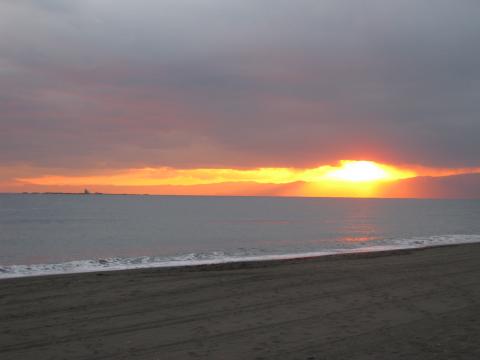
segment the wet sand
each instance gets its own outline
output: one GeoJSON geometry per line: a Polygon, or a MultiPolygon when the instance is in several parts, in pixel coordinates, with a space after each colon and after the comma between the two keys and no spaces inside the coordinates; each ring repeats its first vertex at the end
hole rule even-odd
{"type": "Polygon", "coordinates": [[[365,254],[307,259],[194,267],[190,268],[137,270],[0,280],[0,359],[42,360],[53,359],[344,359],[480,359],[480,243],[412,251],[408,250],[377,254],[365,254]]]}

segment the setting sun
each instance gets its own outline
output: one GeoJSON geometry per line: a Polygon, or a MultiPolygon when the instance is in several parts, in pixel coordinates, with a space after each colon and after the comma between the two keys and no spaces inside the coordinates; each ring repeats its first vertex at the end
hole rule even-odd
{"type": "Polygon", "coordinates": [[[377,164],[372,161],[341,161],[341,167],[328,173],[327,176],[332,179],[348,181],[359,182],[367,181],[386,180],[399,177],[386,167],[387,166],[377,164]]]}

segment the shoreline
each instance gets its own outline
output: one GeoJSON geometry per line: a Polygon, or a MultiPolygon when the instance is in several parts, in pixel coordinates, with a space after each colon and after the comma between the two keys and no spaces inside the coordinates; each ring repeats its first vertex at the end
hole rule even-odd
{"type": "Polygon", "coordinates": [[[344,254],[312,258],[170,268],[157,268],[6,279],[0,282],[0,358],[8,360],[75,359],[139,359],[143,360],[174,359],[394,359],[416,358],[429,359],[473,359],[480,357],[480,243],[372,253],[344,254]]]}
{"type": "MultiPolygon", "coordinates": [[[[346,250],[342,249],[338,249],[305,253],[256,256],[256,255],[241,257],[237,258],[231,257],[225,260],[220,259],[204,260],[169,261],[178,264],[171,265],[167,262],[163,265],[160,263],[148,265],[134,265],[125,268],[103,267],[103,259],[87,260],[76,260],[69,262],[54,264],[39,264],[3,266],[3,268],[14,267],[23,267],[28,268],[42,266],[49,268],[77,262],[87,262],[96,261],[100,264],[98,268],[94,268],[75,271],[53,271],[50,273],[40,273],[24,274],[0,277],[0,283],[7,280],[42,277],[75,275],[130,271],[153,270],[170,270],[187,268],[192,271],[204,271],[203,269],[210,267],[226,270],[238,268],[259,267],[278,264],[279,263],[305,261],[326,258],[332,258],[327,260],[334,260],[337,258],[361,257],[370,258],[382,256],[399,255],[403,252],[417,251],[440,247],[458,246],[480,244],[480,241],[470,241],[472,242],[438,244],[414,247],[406,245],[405,247],[390,245],[392,246],[376,246],[346,250]]],[[[3,269],[0,264],[0,271],[3,269]]]]}

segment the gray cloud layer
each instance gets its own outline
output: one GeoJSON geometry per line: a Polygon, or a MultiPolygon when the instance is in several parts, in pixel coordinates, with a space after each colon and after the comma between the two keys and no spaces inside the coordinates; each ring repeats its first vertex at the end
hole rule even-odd
{"type": "Polygon", "coordinates": [[[158,0],[116,1],[112,0],[32,1],[13,0],[0,2],[0,160],[1,164],[20,163],[57,167],[111,167],[164,165],[182,167],[213,166],[305,166],[345,159],[365,158],[383,161],[439,166],[478,166],[480,162],[480,45],[480,2],[465,0],[368,0],[364,1],[342,0],[158,0]]]}

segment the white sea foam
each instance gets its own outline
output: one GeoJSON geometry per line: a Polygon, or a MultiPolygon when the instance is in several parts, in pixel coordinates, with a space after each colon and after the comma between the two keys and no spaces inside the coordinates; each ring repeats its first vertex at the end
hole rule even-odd
{"type": "Polygon", "coordinates": [[[399,249],[420,248],[480,242],[480,235],[464,235],[458,234],[424,237],[416,237],[405,239],[388,239],[362,243],[359,247],[346,249],[327,249],[320,251],[297,253],[261,255],[244,253],[232,255],[220,251],[209,253],[203,253],[197,254],[193,253],[170,257],[147,256],[131,258],[110,258],[91,260],[78,260],[55,264],[14,265],[0,266],[0,279],[33,276],[73,273],[78,273],[133,269],[163,267],[193,266],[197,265],[216,264],[238,262],[288,259],[351,253],[385,251],[399,249]]]}
{"type": "Polygon", "coordinates": [[[480,235],[476,234],[470,235],[454,234],[456,235],[441,235],[426,237],[415,237],[408,239],[398,239],[386,240],[385,242],[389,244],[394,246],[398,246],[404,248],[413,247],[411,248],[425,247],[460,244],[480,242],[480,235]]]}

